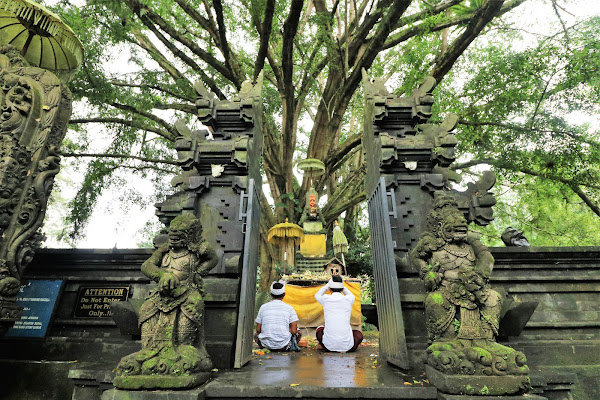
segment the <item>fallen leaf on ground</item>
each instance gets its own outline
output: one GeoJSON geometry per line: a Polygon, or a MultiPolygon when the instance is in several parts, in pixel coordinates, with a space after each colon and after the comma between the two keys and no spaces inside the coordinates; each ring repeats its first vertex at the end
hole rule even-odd
{"type": "Polygon", "coordinates": [[[301,385],[298,383],[293,383],[289,385],[292,387],[301,385]]]}
{"type": "Polygon", "coordinates": [[[404,382],[404,385],[413,385],[409,382],[404,382]]]}

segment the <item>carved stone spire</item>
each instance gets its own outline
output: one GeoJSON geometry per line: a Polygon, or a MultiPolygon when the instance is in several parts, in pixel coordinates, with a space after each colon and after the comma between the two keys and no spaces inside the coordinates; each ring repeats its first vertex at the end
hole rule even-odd
{"type": "Polygon", "coordinates": [[[23,309],[17,306],[16,298],[24,268],[29,263],[44,237],[39,231],[44,219],[48,198],[53,185],[54,177],[58,172],[60,159],[57,153],[64,136],[71,113],[71,93],[63,82],[53,73],[43,69],[30,66],[13,46],[0,46],[0,324],[0,336],[20,318],[23,309]]]}

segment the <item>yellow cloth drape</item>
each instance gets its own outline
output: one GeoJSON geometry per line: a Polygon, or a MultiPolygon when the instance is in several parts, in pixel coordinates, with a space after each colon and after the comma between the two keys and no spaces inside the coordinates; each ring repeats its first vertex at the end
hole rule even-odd
{"type": "Polygon", "coordinates": [[[300,252],[303,256],[308,257],[318,257],[326,255],[326,234],[304,234],[304,240],[300,244],[300,252]]]}
{"type": "MultiPolygon", "coordinates": [[[[316,300],[314,296],[323,285],[315,286],[298,286],[291,284],[286,284],[286,293],[283,301],[294,308],[299,318],[298,325],[301,327],[316,327],[324,324],[324,319],[323,308],[316,300]]],[[[360,325],[362,321],[360,295],[360,282],[344,282],[345,287],[356,297],[352,307],[350,325],[360,325]]]]}

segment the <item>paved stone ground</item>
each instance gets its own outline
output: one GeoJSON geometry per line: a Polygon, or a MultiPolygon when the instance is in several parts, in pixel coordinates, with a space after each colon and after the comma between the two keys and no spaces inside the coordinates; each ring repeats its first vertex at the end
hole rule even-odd
{"type": "Polygon", "coordinates": [[[376,337],[367,336],[366,342],[354,353],[339,353],[325,352],[312,347],[303,347],[300,352],[276,353],[255,349],[253,359],[242,370],[224,372],[206,386],[206,398],[258,397],[269,398],[314,397],[319,398],[377,398],[436,399],[436,391],[423,376],[406,375],[392,366],[380,362],[376,337]]]}

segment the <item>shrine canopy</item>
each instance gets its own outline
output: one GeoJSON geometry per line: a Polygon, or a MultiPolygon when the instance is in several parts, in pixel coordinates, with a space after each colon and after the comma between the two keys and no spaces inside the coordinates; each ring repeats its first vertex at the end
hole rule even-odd
{"type": "Polygon", "coordinates": [[[320,160],[316,159],[304,159],[297,163],[297,168],[301,170],[308,175],[311,180],[311,187],[312,185],[312,179],[323,174],[325,171],[325,167],[324,163],[320,160]]]}
{"type": "Polygon", "coordinates": [[[281,260],[283,264],[284,273],[286,270],[286,265],[293,267],[295,267],[295,258],[296,246],[304,240],[304,230],[299,225],[289,222],[287,218],[285,222],[277,224],[270,228],[267,238],[268,242],[279,246],[281,250],[281,260]]]}

